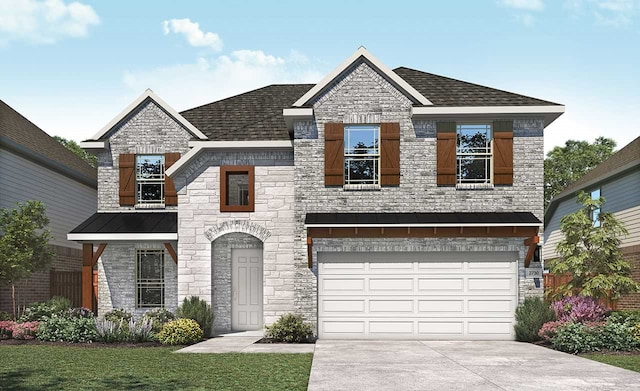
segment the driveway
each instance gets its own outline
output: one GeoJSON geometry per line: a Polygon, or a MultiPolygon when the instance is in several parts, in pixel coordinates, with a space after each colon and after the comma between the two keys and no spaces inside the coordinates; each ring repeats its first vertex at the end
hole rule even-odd
{"type": "Polygon", "coordinates": [[[493,342],[389,341],[352,341],[318,340],[316,345],[309,383],[309,390],[488,390],[543,390],[547,391],[584,390],[640,390],[640,373],[615,367],[530,344],[514,342],[493,342]]]}

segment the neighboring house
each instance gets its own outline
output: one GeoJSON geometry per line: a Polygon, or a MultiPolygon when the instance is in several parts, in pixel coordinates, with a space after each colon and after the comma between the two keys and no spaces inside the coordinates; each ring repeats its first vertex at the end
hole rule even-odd
{"type": "Polygon", "coordinates": [[[317,85],[272,85],[178,113],[148,90],[83,146],[99,156],[99,211],[67,236],[85,244],[85,276],[96,266],[99,274],[98,313],[122,307],[139,315],[151,307],[163,306],[173,311],[184,298],[195,294],[212,304],[217,331],[259,329],[288,312],[300,313],[315,325],[321,338],[513,339],[514,307],[526,296],[543,294],[533,279],[525,279],[525,266],[534,252],[543,213],[543,129],[565,111],[562,105],[405,68],[390,69],[362,47],[317,85]]]}
{"type": "MultiPolygon", "coordinates": [[[[596,225],[598,212],[611,212],[625,227],[628,231],[628,235],[621,238],[621,248],[624,258],[630,262],[633,268],[632,275],[635,280],[640,282],[640,136],[624,147],[569,186],[551,200],[545,214],[545,220],[543,255],[545,262],[557,258],[556,247],[563,237],[560,227],[560,221],[565,215],[573,213],[582,207],[577,200],[577,192],[583,191],[589,194],[594,198],[603,197],[605,201],[601,209],[593,212],[592,217],[596,225]]],[[[618,309],[640,309],[640,294],[630,294],[622,297],[618,302],[618,309]]]]}
{"type": "MultiPolygon", "coordinates": [[[[49,269],[61,272],[80,272],[82,265],[81,246],[75,242],[67,240],[66,236],[69,230],[76,226],[94,213],[96,206],[96,170],[5,103],[0,100],[0,208],[15,208],[17,202],[24,202],[30,200],[38,200],[47,205],[46,213],[50,220],[49,228],[52,235],[51,245],[56,254],[49,269]]],[[[50,270],[34,273],[31,277],[17,283],[17,302],[21,306],[37,301],[49,299],[51,294],[50,270]]],[[[11,287],[1,287],[0,292],[0,311],[12,311],[11,287]]],[[[72,279],[66,279],[68,284],[72,279]]]]}

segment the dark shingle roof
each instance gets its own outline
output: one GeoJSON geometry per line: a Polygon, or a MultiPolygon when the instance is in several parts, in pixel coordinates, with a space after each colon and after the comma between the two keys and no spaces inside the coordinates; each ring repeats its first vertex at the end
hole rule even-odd
{"type": "Polygon", "coordinates": [[[92,167],[80,158],[23,116],[9,106],[0,99],[0,141],[8,147],[20,148],[28,151],[30,156],[37,159],[42,164],[50,168],[55,170],[56,168],[47,163],[56,163],[62,166],[64,173],[78,176],[84,179],[88,183],[92,183],[94,187],[97,175],[96,169],[92,167]]]}
{"type": "Polygon", "coordinates": [[[446,212],[442,213],[307,213],[306,217],[305,224],[310,225],[322,224],[323,225],[334,225],[338,226],[347,224],[368,225],[436,224],[511,224],[515,225],[522,224],[541,224],[540,220],[529,212],[446,212]]]}
{"type": "Polygon", "coordinates": [[[458,80],[425,72],[404,67],[394,68],[394,72],[407,82],[430,101],[433,105],[440,106],[501,106],[503,105],[518,106],[558,105],[559,104],[505,91],[458,80]]]}
{"type": "Polygon", "coordinates": [[[119,213],[121,212],[107,213],[99,213],[94,214],[70,232],[71,233],[153,233],[177,233],[177,212],[153,212],[147,213],[131,212],[119,213]]]}
{"type": "Polygon", "coordinates": [[[284,84],[282,85],[272,85],[181,112],[180,114],[209,138],[218,141],[267,140],[289,140],[290,136],[282,114],[283,109],[289,107],[306,92],[314,86],[310,84],[284,84]]]}

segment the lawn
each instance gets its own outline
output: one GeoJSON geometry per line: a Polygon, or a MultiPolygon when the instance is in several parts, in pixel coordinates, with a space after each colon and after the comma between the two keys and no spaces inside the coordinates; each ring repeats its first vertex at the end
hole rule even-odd
{"type": "Polygon", "coordinates": [[[118,389],[134,389],[172,390],[183,389],[249,390],[306,390],[313,354],[173,354],[174,348],[90,348],[59,346],[0,346],[0,388],[4,390],[77,389],[109,390],[118,389]]]}
{"type": "Polygon", "coordinates": [[[580,356],[604,363],[638,372],[640,372],[640,355],[636,354],[611,354],[592,353],[586,354],[580,356]]]}

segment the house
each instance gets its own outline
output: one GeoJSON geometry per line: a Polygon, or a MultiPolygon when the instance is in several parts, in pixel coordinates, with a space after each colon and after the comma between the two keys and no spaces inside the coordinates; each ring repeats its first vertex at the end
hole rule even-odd
{"type": "MultiPolygon", "coordinates": [[[[49,226],[52,236],[50,243],[56,255],[48,270],[34,273],[30,278],[21,281],[16,284],[17,305],[23,306],[35,302],[49,299],[53,295],[63,295],[72,299],[77,296],[76,304],[80,304],[80,282],[78,278],[74,296],[73,277],[80,272],[82,265],[81,245],[66,238],[68,232],[95,212],[97,191],[96,170],[43,131],[0,99],[0,208],[14,209],[17,203],[32,200],[39,200],[46,204],[46,213],[50,220],[49,226]],[[66,283],[63,287],[56,278],[64,279],[66,283]],[[54,281],[50,280],[53,274],[54,281]]],[[[12,312],[12,299],[10,287],[0,287],[0,311],[12,312]]]]}
{"type": "Polygon", "coordinates": [[[86,277],[95,266],[99,274],[98,313],[120,306],[139,315],[150,307],[163,306],[173,311],[183,298],[196,294],[212,304],[217,331],[261,329],[289,311],[301,314],[316,326],[320,338],[513,339],[514,308],[523,297],[543,294],[533,279],[525,279],[525,266],[533,255],[543,214],[543,129],[565,111],[562,105],[406,68],[390,69],[365,49],[361,48],[316,85],[272,85],[178,113],[149,89],[82,146],[98,154],[98,212],[67,236],[84,244],[86,277]]]}
{"type": "MultiPolygon", "coordinates": [[[[640,282],[640,136],[573,183],[551,200],[545,213],[545,220],[543,258],[547,261],[557,258],[556,247],[563,237],[560,227],[560,220],[566,215],[573,213],[582,207],[577,200],[577,193],[582,190],[595,198],[603,197],[605,201],[600,211],[591,215],[595,223],[599,212],[611,212],[625,227],[628,231],[628,235],[621,238],[620,246],[624,258],[630,262],[633,268],[631,277],[640,282]]],[[[631,294],[622,297],[617,304],[617,309],[640,309],[640,294],[631,294]]]]}

